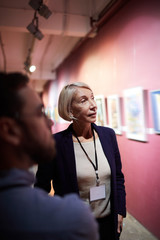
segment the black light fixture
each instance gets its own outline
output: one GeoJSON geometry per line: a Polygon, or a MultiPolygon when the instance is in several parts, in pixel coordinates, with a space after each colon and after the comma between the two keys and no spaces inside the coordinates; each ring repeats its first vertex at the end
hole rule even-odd
{"type": "Polygon", "coordinates": [[[36,70],[36,66],[32,65],[31,64],[31,49],[32,48],[28,49],[28,54],[26,59],[24,63],[24,68],[26,72],[30,74],[36,70]]]}
{"type": "Polygon", "coordinates": [[[26,72],[30,73],[29,69],[30,67],[30,59],[28,57],[24,63],[24,68],[26,72]]]}
{"type": "Polygon", "coordinates": [[[44,36],[40,30],[39,31],[38,24],[38,19],[37,14],[36,16],[37,11],[35,11],[34,17],[32,21],[27,27],[27,28],[31,34],[32,33],[37,39],[41,40],[44,36]]]}
{"type": "Polygon", "coordinates": [[[29,61],[28,63],[27,59],[24,63],[24,68],[26,72],[30,74],[34,72],[36,70],[36,66],[35,65],[31,65],[29,61]]]}
{"type": "Polygon", "coordinates": [[[38,24],[38,19],[37,12],[42,16],[47,19],[49,18],[49,17],[52,13],[49,9],[44,3],[43,5],[43,0],[30,0],[29,3],[29,4],[35,11],[34,17],[32,21],[27,27],[27,28],[37,39],[41,40],[44,36],[40,30],[39,31],[38,24]]]}
{"type": "Polygon", "coordinates": [[[39,14],[45,18],[48,19],[52,13],[49,9],[44,3],[43,5],[43,0],[30,0],[29,3],[29,4],[34,10],[38,11],[39,14]]]}

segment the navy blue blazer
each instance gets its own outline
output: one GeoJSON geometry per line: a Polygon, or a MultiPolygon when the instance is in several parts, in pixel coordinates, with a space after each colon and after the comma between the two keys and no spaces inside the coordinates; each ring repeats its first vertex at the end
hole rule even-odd
{"type": "MultiPolygon", "coordinates": [[[[57,155],[53,162],[48,164],[43,164],[39,165],[38,170],[36,175],[37,181],[35,185],[44,189],[49,192],[51,188],[50,182],[53,180],[53,187],[56,194],[62,196],[69,193],[75,193],[79,194],[78,184],[77,180],[74,150],[72,136],[72,124],[65,130],[55,134],[54,136],[56,143],[57,151],[57,155]]],[[[126,206],[125,195],[124,176],[121,170],[122,168],[121,160],[118,146],[115,133],[113,129],[92,124],[99,137],[104,153],[105,154],[111,169],[111,211],[115,225],[115,229],[117,226],[117,214],[123,215],[125,218],[126,214],[126,206]]]]}

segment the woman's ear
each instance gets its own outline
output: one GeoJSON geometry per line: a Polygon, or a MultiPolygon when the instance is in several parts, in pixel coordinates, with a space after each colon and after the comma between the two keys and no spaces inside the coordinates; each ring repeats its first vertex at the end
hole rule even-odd
{"type": "Polygon", "coordinates": [[[21,129],[20,127],[14,119],[6,117],[2,117],[1,119],[0,117],[0,137],[1,141],[17,146],[20,144],[21,129]]]}
{"type": "Polygon", "coordinates": [[[71,110],[69,114],[70,119],[73,119],[73,113],[72,115],[71,110]]]}
{"type": "Polygon", "coordinates": [[[73,111],[71,107],[69,112],[71,113],[69,114],[73,114],[73,111]]]}

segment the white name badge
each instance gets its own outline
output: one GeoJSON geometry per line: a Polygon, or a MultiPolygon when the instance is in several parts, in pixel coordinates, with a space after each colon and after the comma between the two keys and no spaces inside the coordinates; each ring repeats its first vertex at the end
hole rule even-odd
{"type": "Polygon", "coordinates": [[[101,185],[90,188],[90,201],[94,201],[102,199],[105,199],[106,197],[106,193],[105,184],[101,185]]]}

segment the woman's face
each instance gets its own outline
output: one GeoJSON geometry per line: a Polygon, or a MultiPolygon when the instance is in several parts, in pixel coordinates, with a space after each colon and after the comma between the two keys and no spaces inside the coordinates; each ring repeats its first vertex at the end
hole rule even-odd
{"type": "Polygon", "coordinates": [[[73,98],[73,99],[71,107],[71,113],[72,113],[74,118],[76,118],[79,122],[92,123],[96,121],[97,108],[96,101],[95,103],[93,92],[89,89],[81,87],[77,87],[77,89],[74,97],[73,98]]]}

